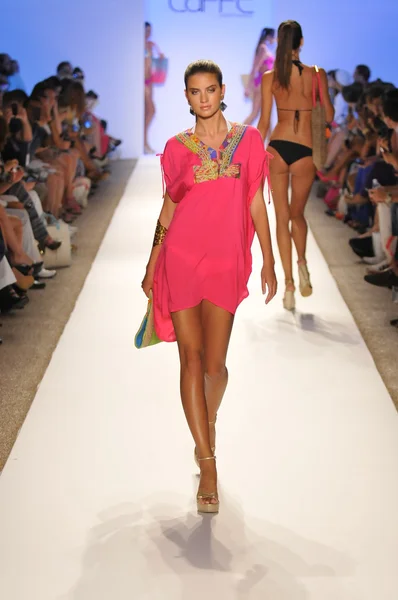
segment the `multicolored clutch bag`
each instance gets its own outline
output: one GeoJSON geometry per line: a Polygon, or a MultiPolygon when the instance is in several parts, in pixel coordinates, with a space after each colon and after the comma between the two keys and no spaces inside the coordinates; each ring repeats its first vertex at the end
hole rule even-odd
{"type": "Polygon", "coordinates": [[[155,345],[161,342],[157,335],[155,331],[154,322],[153,309],[152,292],[149,298],[147,306],[147,310],[139,329],[135,337],[135,347],[139,349],[155,345]]]}

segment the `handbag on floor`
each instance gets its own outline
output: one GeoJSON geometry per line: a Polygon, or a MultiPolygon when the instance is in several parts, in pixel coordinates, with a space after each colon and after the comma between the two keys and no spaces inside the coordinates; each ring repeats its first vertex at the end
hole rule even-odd
{"type": "Polygon", "coordinates": [[[86,177],[76,177],[73,183],[73,194],[76,201],[82,208],[86,208],[88,205],[88,197],[90,192],[91,186],[91,180],[86,177]]]}
{"type": "Polygon", "coordinates": [[[313,155],[313,161],[317,169],[322,170],[326,162],[327,154],[326,123],[325,107],[324,106],[319,68],[315,65],[312,77],[312,133],[313,155]]]}
{"type": "Polygon", "coordinates": [[[142,322],[135,336],[134,344],[137,349],[139,349],[155,345],[161,342],[156,333],[154,325],[153,306],[153,301],[152,292],[150,292],[147,305],[147,310],[142,322]]]}
{"type": "Polygon", "coordinates": [[[60,247],[56,250],[51,250],[47,247],[43,256],[44,266],[47,269],[55,269],[63,267],[69,267],[72,261],[71,246],[70,234],[68,225],[62,221],[58,221],[57,224],[47,226],[48,234],[56,241],[61,241],[62,243],[60,247]]]}

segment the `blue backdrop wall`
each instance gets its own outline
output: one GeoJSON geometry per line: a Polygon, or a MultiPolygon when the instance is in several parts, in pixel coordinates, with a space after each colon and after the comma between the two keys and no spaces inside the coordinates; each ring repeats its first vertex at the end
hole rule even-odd
{"type": "Polygon", "coordinates": [[[29,91],[38,81],[55,73],[57,64],[66,59],[83,69],[87,77],[87,89],[93,88],[100,96],[99,115],[108,120],[111,132],[114,136],[123,138],[122,152],[125,157],[139,156],[142,149],[143,125],[143,56],[144,34],[142,24],[144,20],[144,0],[117,0],[113,3],[100,0],[14,0],[2,6],[1,18],[3,23],[0,40],[0,52],[7,52],[21,63],[21,75],[29,91]]]}
{"type": "Polygon", "coordinates": [[[318,64],[326,69],[342,68],[352,72],[358,63],[367,64],[372,70],[372,79],[380,78],[398,84],[398,67],[394,58],[398,17],[398,0],[335,0],[331,2],[324,0],[288,0],[274,1],[274,17],[276,25],[287,19],[298,20],[302,26],[305,43],[302,54],[303,63],[318,64]]]}

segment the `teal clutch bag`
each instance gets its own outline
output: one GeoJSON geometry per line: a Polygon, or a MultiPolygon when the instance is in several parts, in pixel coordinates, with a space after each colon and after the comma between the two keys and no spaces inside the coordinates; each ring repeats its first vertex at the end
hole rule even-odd
{"type": "Polygon", "coordinates": [[[155,345],[161,342],[156,333],[154,325],[153,306],[152,292],[148,300],[147,309],[146,313],[138,330],[135,336],[134,344],[137,349],[139,349],[155,345]]]}

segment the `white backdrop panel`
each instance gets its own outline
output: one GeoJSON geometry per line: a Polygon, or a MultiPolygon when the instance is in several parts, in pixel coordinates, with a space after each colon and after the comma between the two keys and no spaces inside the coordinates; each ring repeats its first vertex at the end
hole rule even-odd
{"type": "Polygon", "coordinates": [[[150,131],[150,144],[160,152],[169,137],[190,126],[193,122],[183,93],[184,87],[183,77],[186,66],[192,61],[202,58],[209,58],[217,62],[222,68],[227,89],[226,94],[227,111],[226,116],[231,120],[243,121],[250,112],[250,102],[245,100],[240,75],[250,72],[255,47],[262,29],[272,26],[272,0],[146,0],[145,18],[153,25],[153,39],[169,59],[169,71],[166,85],[154,87],[154,97],[156,108],[156,115],[150,131]]]}

